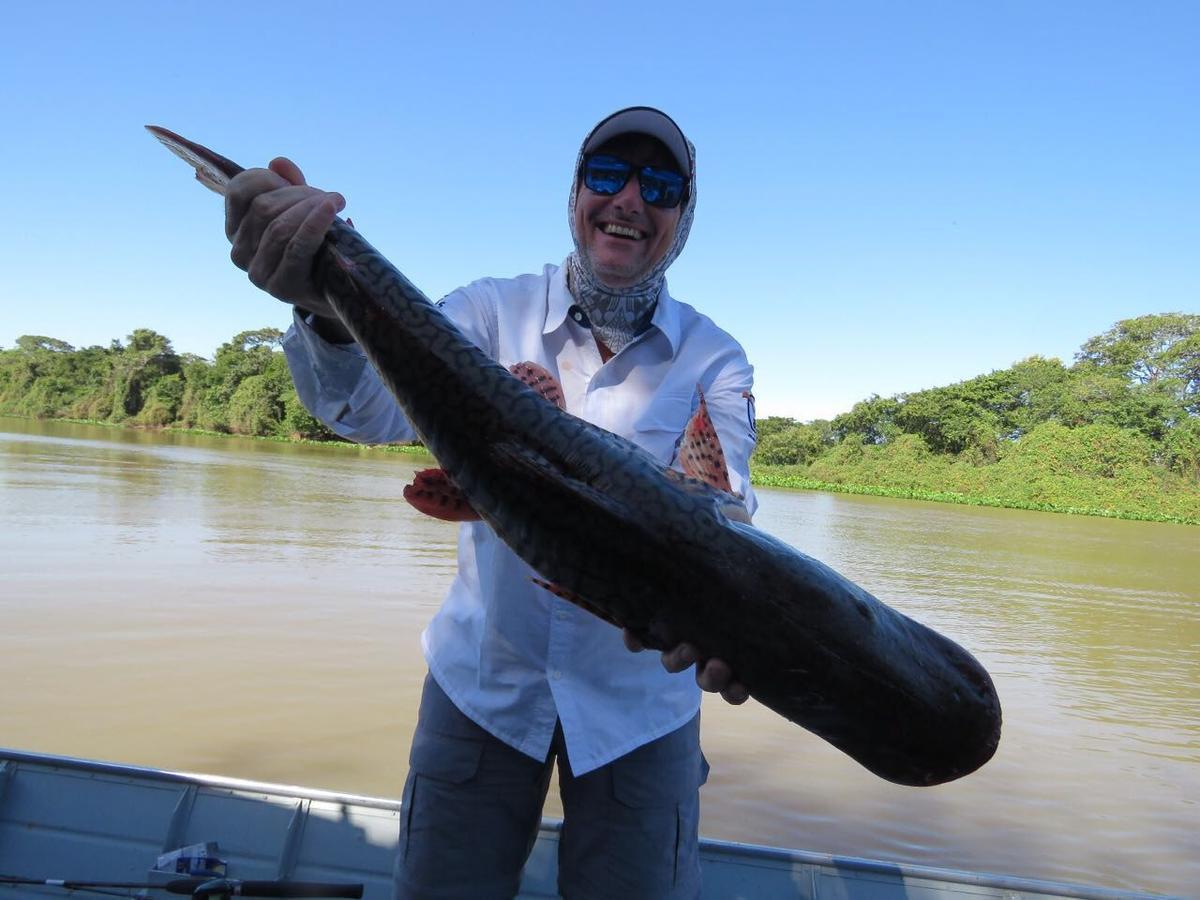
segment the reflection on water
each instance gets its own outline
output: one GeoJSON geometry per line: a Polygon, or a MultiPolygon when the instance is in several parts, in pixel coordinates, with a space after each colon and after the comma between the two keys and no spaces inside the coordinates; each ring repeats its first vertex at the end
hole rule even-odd
{"type": "MultiPolygon", "coordinates": [[[[5,569],[0,595],[0,745],[393,796],[402,782],[423,670],[418,637],[453,576],[455,528],[412,513],[399,492],[418,462],[400,455],[4,419],[0,421],[0,547],[5,569]]],[[[717,837],[984,870],[1192,894],[1200,867],[1200,529],[804,492],[764,491],[757,524],[843,572],[898,609],[951,635],[979,657],[994,676],[1004,705],[1005,729],[999,753],[983,770],[958,782],[924,790],[883,783],[822,742],[753,703],[737,708],[706,700],[703,735],[714,772],[704,792],[703,832],[717,837]]]]}

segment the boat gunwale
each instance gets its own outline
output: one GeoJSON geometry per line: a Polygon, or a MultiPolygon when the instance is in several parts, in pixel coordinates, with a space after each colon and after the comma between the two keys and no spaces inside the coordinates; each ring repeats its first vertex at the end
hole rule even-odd
{"type": "MultiPolygon", "coordinates": [[[[1172,896],[1073,883],[825,853],[817,851],[777,847],[701,837],[700,855],[714,862],[722,860],[774,868],[801,866],[843,874],[876,875],[906,882],[910,880],[938,881],[1011,892],[1025,892],[1075,900],[1175,900],[1172,896]]],[[[0,747],[0,796],[2,800],[7,761],[46,767],[68,769],[87,774],[134,778],[217,789],[287,796],[321,802],[371,808],[399,813],[402,801],[309,787],[174,770],[0,747]]],[[[543,817],[538,833],[556,839],[562,825],[561,820],[543,817]]]]}

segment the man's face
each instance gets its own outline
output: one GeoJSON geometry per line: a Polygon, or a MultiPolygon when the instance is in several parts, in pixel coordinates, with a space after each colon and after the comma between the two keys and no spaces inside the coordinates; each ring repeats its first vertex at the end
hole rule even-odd
{"type": "Polygon", "coordinates": [[[636,170],[648,165],[677,170],[678,166],[669,152],[660,142],[646,135],[628,134],[618,136],[593,152],[619,156],[633,165],[634,171],[625,186],[615,196],[595,194],[583,184],[581,175],[577,191],[574,214],[575,235],[591,261],[593,272],[604,283],[613,288],[629,287],[637,283],[670,250],[681,214],[683,203],[670,209],[648,205],[641,197],[636,170]]]}

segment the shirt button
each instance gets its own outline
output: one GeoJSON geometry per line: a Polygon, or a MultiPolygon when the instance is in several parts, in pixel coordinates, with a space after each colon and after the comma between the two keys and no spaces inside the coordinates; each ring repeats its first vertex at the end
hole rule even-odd
{"type": "Polygon", "coordinates": [[[568,616],[566,609],[561,609],[556,611],[556,618],[561,621],[566,620],[568,616]]]}
{"type": "Polygon", "coordinates": [[[557,669],[552,672],[552,676],[554,680],[560,680],[562,677],[562,671],[557,669]]]}

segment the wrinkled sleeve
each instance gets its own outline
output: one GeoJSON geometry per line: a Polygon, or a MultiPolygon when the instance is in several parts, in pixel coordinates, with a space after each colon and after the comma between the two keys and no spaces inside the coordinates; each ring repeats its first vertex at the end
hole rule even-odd
{"type": "MultiPolygon", "coordinates": [[[[333,344],[320,337],[297,310],[291,327],[283,338],[282,345],[299,399],[312,415],[341,437],[360,443],[396,443],[417,440],[416,435],[403,411],[387,389],[357,344],[333,344]]],[[[492,302],[487,295],[460,288],[438,303],[442,310],[467,338],[494,358],[493,338],[495,314],[487,305],[492,302]]]]}
{"type": "Polygon", "coordinates": [[[750,458],[757,440],[753,392],[753,368],[739,348],[714,379],[705,396],[710,415],[724,451],[733,491],[743,496],[748,513],[753,516],[758,504],[750,482],[750,458]]]}

